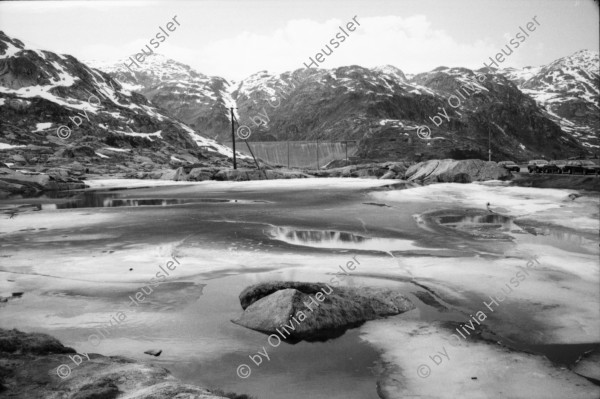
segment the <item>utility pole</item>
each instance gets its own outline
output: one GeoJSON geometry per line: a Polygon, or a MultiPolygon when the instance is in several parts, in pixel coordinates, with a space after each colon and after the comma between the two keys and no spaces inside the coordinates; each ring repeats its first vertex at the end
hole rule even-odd
{"type": "Polygon", "coordinates": [[[231,128],[232,140],[233,160],[233,166],[234,170],[237,169],[236,156],[235,136],[234,127],[234,120],[233,107],[230,108],[231,120],[231,128]]]}
{"type": "Polygon", "coordinates": [[[489,126],[488,127],[488,148],[489,160],[491,163],[491,153],[492,155],[491,148],[491,133],[489,126]]]}

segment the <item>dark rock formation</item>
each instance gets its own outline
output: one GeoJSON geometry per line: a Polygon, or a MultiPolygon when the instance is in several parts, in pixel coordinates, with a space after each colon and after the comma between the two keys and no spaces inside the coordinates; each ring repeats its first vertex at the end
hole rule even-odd
{"type": "Polygon", "coordinates": [[[47,174],[36,172],[32,172],[28,173],[12,170],[8,168],[0,168],[0,198],[4,198],[10,195],[18,194],[21,195],[33,195],[40,192],[45,191],[67,190],[74,189],[81,189],[85,187],[82,181],[76,178],[65,175],[59,170],[50,170],[47,174]]]}
{"type": "Polygon", "coordinates": [[[463,160],[458,160],[447,159],[443,160],[433,160],[422,162],[410,167],[405,174],[405,178],[410,181],[418,181],[430,183],[439,182],[445,182],[468,183],[474,181],[499,180],[504,180],[508,179],[513,175],[505,169],[499,166],[494,162],[488,162],[477,159],[463,160]]]}
{"type": "Polygon", "coordinates": [[[156,399],[190,398],[205,399],[226,399],[225,397],[212,393],[206,389],[183,383],[175,378],[164,368],[131,360],[118,356],[108,357],[96,354],[77,354],[75,350],[64,346],[56,339],[46,334],[32,333],[0,329],[0,396],[10,398],[45,399],[109,399],[126,397],[133,399],[151,398],[156,399]],[[59,366],[61,375],[57,375],[59,366]]]}
{"type": "Polygon", "coordinates": [[[525,187],[550,188],[565,189],[588,190],[600,192],[600,179],[596,176],[582,176],[560,175],[527,174],[521,174],[516,176],[512,180],[513,185],[525,187]]]}
{"type": "Polygon", "coordinates": [[[131,172],[125,176],[129,178],[148,179],[155,179],[179,181],[203,181],[207,180],[226,181],[241,181],[303,178],[312,177],[299,171],[263,169],[239,168],[235,170],[231,168],[203,167],[189,169],[184,167],[173,170],[157,170],[149,172],[131,172]]]}
{"type": "Polygon", "coordinates": [[[264,333],[275,334],[283,330],[285,338],[291,341],[306,340],[324,340],[340,336],[348,329],[359,325],[369,320],[402,313],[415,308],[413,303],[399,293],[389,289],[364,287],[358,288],[338,287],[320,283],[286,282],[266,282],[246,288],[240,295],[240,303],[245,310],[239,318],[232,322],[264,333]]]}
{"type": "Polygon", "coordinates": [[[162,350],[156,349],[151,349],[144,352],[144,353],[152,356],[159,357],[162,352],[162,350]]]}
{"type": "Polygon", "coordinates": [[[372,163],[356,164],[340,167],[336,167],[318,170],[305,170],[306,173],[316,177],[338,177],[369,178],[394,179],[403,179],[406,171],[415,162],[409,162],[402,161],[398,162],[372,163]]]}

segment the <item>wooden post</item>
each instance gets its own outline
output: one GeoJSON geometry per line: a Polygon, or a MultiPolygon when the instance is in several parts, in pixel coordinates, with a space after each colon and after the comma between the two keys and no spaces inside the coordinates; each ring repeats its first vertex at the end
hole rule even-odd
{"type": "Polygon", "coordinates": [[[257,167],[260,172],[263,172],[264,175],[266,180],[268,180],[268,176],[267,176],[266,172],[261,169],[260,166],[253,153],[247,139],[244,139],[245,142],[254,160],[257,167]]]}
{"type": "Polygon", "coordinates": [[[230,108],[231,118],[231,126],[232,140],[233,160],[233,166],[234,170],[237,169],[236,156],[235,136],[234,127],[234,121],[233,108],[234,107],[230,108]]]}
{"type": "Polygon", "coordinates": [[[491,148],[491,135],[489,125],[488,128],[488,147],[489,161],[491,161],[491,153],[492,155],[491,148]]]}

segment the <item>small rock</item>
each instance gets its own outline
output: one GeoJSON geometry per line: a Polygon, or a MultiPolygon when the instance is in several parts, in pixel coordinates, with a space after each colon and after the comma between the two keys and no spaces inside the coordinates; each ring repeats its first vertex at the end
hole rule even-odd
{"type": "Polygon", "coordinates": [[[151,349],[146,351],[143,353],[157,357],[162,353],[162,350],[151,349]]]}
{"type": "Polygon", "coordinates": [[[578,359],[572,370],[576,373],[582,376],[591,380],[600,381],[600,352],[595,351],[591,351],[586,353],[578,359]]]}

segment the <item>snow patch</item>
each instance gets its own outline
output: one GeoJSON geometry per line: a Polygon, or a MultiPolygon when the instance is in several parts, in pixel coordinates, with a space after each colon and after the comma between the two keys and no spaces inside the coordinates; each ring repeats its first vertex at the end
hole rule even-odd
{"type": "Polygon", "coordinates": [[[50,128],[52,126],[52,122],[47,122],[43,123],[37,123],[36,126],[36,130],[32,131],[33,132],[40,132],[50,128]]]}

